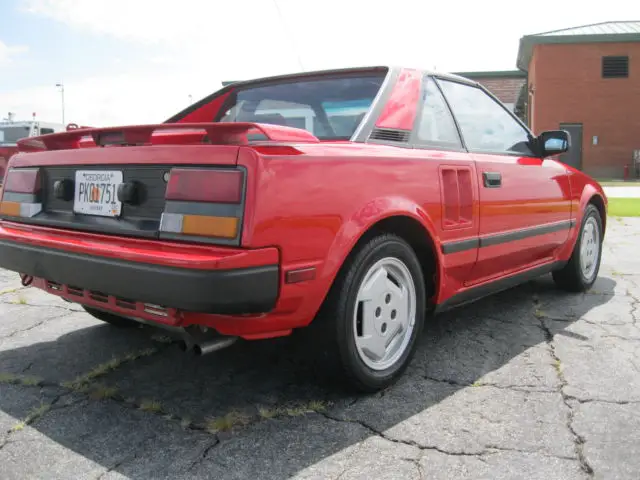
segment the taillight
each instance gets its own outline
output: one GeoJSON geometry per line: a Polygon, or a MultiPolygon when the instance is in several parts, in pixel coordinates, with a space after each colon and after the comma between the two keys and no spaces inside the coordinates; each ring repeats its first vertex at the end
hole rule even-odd
{"type": "Polygon", "coordinates": [[[171,170],[165,194],[165,209],[161,218],[160,230],[164,238],[183,238],[188,235],[202,239],[207,238],[212,240],[221,239],[227,242],[239,243],[241,221],[243,213],[244,171],[239,170],[206,169],[198,168],[176,168],[171,170]]]}
{"type": "Polygon", "coordinates": [[[242,198],[243,178],[243,172],[238,170],[176,169],[172,169],[165,196],[166,200],[223,203],[240,203],[242,198]]]}
{"type": "Polygon", "coordinates": [[[40,200],[41,182],[40,170],[36,168],[34,169],[9,169],[6,175],[4,185],[2,191],[2,201],[0,204],[0,215],[7,217],[33,217],[42,211],[42,205],[40,200]]]}
{"type": "Polygon", "coordinates": [[[41,189],[40,174],[40,169],[10,169],[5,182],[4,191],[9,192],[31,194],[36,194],[41,189]]]}

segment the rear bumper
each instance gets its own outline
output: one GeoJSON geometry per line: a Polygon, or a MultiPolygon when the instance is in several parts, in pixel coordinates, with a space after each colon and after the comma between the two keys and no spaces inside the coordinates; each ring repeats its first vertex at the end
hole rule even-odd
{"type": "MultiPolygon", "coordinates": [[[[225,250],[215,251],[219,258],[218,264],[230,266],[234,264],[244,266],[236,268],[201,268],[205,262],[201,252],[194,256],[192,268],[176,266],[189,264],[185,258],[189,246],[180,246],[182,252],[179,263],[165,250],[164,264],[144,263],[121,258],[109,257],[87,252],[77,252],[36,244],[33,238],[17,240],[11,230],[0,227],[0,267],[55,283],[140,302],[148,303],[184,311],[214,314],[246,314],[270,312],[275,306],[278,298],[279,280],[279,268],[277,263],[256,265],[247,260],[247,255],[251,255],[251,251],[229,250],[225,258],[219,253],[225,250]],[[242,261],[228,261],[231,255],[242,256],[242,261]]],[[[257,249],[257,256],[261,260],[272,257],[257,249]]],[[[123,238],[114,247],[122,248],[123,238]]],[[[30,236],[25,230],[20,236],[30,236]]]]}

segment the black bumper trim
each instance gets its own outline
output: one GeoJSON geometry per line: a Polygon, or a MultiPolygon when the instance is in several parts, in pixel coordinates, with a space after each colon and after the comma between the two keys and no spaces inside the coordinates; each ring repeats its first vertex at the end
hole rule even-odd
{"type": "Polygon", "coordinates": [[[279,284],[279,269],[277,265],[272,265],[230,270],[201,270],[171,267],[114,259],[28,245],[4,240],[0,242],[0,267],[54,282],[128,299],[193,312],[216,314],[241,314],[264,313],[274,309],[277,300],[279,284]]]}

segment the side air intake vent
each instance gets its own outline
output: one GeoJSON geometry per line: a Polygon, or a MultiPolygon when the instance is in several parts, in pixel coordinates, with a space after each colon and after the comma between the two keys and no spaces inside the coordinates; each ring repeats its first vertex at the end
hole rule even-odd
{"type": "Polygon", "coordinates": [[[393,142],[405,143],[409,140],[410,132],[405,130],[399,130],[383,128],[375,128],[372,132],[369,137],[370,140],[386,141],[393,142]]]}

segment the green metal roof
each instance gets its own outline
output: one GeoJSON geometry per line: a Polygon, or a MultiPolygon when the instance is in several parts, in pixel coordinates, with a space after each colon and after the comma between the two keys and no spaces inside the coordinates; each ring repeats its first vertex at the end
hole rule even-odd
{"type": "Polygon", "coordinates": [[[559,44],[628,42],[640,42],[640,21],[611,21],[545,32],[523,36],[520,40],[517,62],[517,66],[520,70],[527,71],[533,50],[534,45],[541,44],[559,44]]]}
{"type": "Polygon", "coordinates": [[[486,78],[526,78],[526,73],[522,71],[518,70],[511,70],[507,71],[484,71],[462,72],[457,72],[453,74],[471,79],[486,78]]]}

